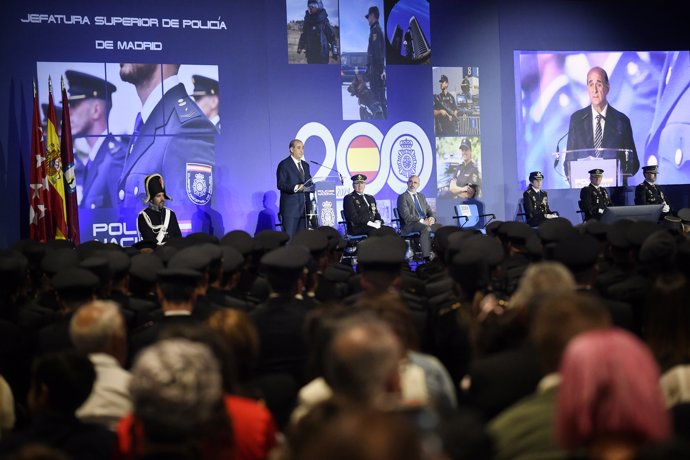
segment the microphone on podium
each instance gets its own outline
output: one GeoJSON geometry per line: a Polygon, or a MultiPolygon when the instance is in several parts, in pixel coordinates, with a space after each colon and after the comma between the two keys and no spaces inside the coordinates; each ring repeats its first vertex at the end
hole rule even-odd
{"type": "Polygon", "coordinates": [[[336,170],[313,160],[309,160],[309,162],[322,167],[332,172],[336,172],[338,175],[342,186],[343,184],[344,186],[344,181],[342,175],[336,170]]]}
{"type": "Polygon", "coordinates": [[[556,152],[556,158],[554,162],[554,166],[552,167],[556,168],[560,160],[560,142],[570,133],[570,129],[557,141],[556,152]]]}

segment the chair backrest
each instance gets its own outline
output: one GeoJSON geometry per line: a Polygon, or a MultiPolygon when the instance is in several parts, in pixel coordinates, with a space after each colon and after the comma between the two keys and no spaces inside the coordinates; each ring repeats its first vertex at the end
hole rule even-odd
{"type": "Polygon", "coordinates": [[[468,220],[462,219],[458,219],[458,225],[464,228],[477,228],[480,224],[480,220],[479,211],[477,205],[473,203],[463,203],[454,205],[455,216],[466,216],[468,220]]]}

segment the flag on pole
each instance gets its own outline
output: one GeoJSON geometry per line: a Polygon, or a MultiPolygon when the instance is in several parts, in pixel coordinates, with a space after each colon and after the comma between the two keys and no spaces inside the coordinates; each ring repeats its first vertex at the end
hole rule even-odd
{"type": "Polygon", "coordinates": [[[80,244],[79,222],[74,159],[69,108],[69,101],[64,83],[64,79],[61,75],[62,110],[61,143],[61,147],[66,199],[68,238],[76,245],[80,244]]]}
{"type": "Polygon", "coordinates": [[[43,134],[36,84],[34,80],[33,85],[33,106],[32,129],[32,140],[29,165],[30,169],[30,179],[29,200],[30,208],[29,212],[30,220],[30,239],[43,242],[47,241],[47,235],[53,232],[48,229],[50,222],[46,215],[46,209],[48,185],[46,174],[43,140],[43,134]]]}
{"type": "Polygon", "coordinates": [[[46,152],[45,159],[46,163],[49,188],[48,196],[49,200],[48,209],[48,213],[53,224],[54,235],[49,235],[49,239],[67,239],[68,234],[66,216],[66,207],[64,178],[60,148],[60,140],[57,133],[57,127],[55,111],[52,92],[52,80],[49,76],[49,99],[48,118],[46,138],[46,152]]]}

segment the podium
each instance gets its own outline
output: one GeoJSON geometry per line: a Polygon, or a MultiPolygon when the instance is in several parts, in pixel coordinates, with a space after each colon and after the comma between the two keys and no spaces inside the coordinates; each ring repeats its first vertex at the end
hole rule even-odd
{"type": "Polygon", "coordinates": [[[331,180],[326,180],[318,181],[315,179],[310,191],[314,196],[312,202],[311,211],[308,215],[308,222],[312,223],[312,226],[329,226],[337,229],[338,224],[336,202],[336,182],[331,180]]]}
{"type": "Polygon", "coordinates": [[[599,169],[605,170],[601,185],[605,187],[626,186],[630,174],[624,172],[629,161],[633,161],[631,149],[606,148],[574,149],[553,154],[563,166],[564,174],[571,188],[579,189],[586,186],[590,183],[588,170],[599,169]]]}

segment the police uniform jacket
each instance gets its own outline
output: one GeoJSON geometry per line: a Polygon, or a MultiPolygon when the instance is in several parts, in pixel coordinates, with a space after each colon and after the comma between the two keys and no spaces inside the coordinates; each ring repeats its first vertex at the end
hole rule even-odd
{"type": "Polygon", "coordinates": [[[370,26],[370,32],[367,53],[367,74],[370,84],[376,86],[383,85],[380,75],[384,72],[384,41],[385,39],[381,28],[378,21],[370,26]]]}
{"type": "Polygon", "coordinates": [[[117,184],[112,177],[113,173],[118,173],[122,170],[127,149],[123,143],[109,135],[102,142],[94,159],[83,166],[82,198],[79,207],[88,209],[116,207],[117,203],[117,184]]]}
{"type": "Polygon", "coordinates": [[[652,184],[644,180],[642,183],[636,186],[635,191],[635,205],[660,204],[666,204],[666,199],[664,193],[657,184],[652,184]]]}
{"type": "Polygon", "coordinates": [[[345,196],[343,202],[343,207],[348,233],[352,235],[367,234],[374,229],[368,225],[367,222],[376,220],[383,221],[376,206],[376,199],[371,195],[361,195],[353,191],[353,192],[345,196]]]}
{"type": "Polygon", "coordinates": [[[178,200],[180,208],[193,206],[190,195],[201,202],[211,198],[211,184],[208,178],[203,177],[195,181],[198,172],[190,171],[190,167],[194,169],[210,169],[214,165],[216,129],[192,99],[187,95],[184,85],[180,83],[167,91],[155,107],[129,148],[118,186],[118,199],[122,207],[135,208],[145,202],[146,194],[144,182],[146,176],[155,173],[161,174],[165,179],[166,194],[178,200]]]}
{"type": "Polygon", "coordinates": [[[527,189],[523,194],[523,205],[526,216],[526,223],[531,226],[537,226],[546,219],[545,215],[553,213],[549,208],[547,192],[543,190],[537,190],[530,184],[527,189]]]}
{"type": "Polygon", "coordinates": [[[580,208],[585,214],[585,219],[593,218],[598,220],[601,216],[603,210],[607,207],[613,205],[607,191],[604,187],[596,187],[590,183],[588,186],[582,188],[580,194],[580,208]]]}
{"type": "Polygon", "coordinates": [[[473,161],[470,161],[467,165],[463,162],[458,165],[457,170],[455,175],[456,185],[461,187],[470,184],[475,184],[480,187],[481,183],[481,180],[478,168],[473,161]]]}
{"type": "Polygon", "coordinates": [[[436,117],[436,130],[438,135],[456,135],[457,133],[456,118],[453,112],[457,110],[457,106],[456,101],[453,95],[447,92],[445,94],[441,93],[434,95],[434,110],[445,110],[453,118],[449,120],[448,116],[443,115],[436,117]]]}
{"type": "MultiPolygon", "coordinates": [[[[157,235],[145,220],[144,216],[140,214],[137,220],[137,229],[143,241],[152,241],[157,243],[157,235]]],[[[181,232],[175,213],[171,210],[167,208],[163,208],[167,211],[171,213],[169,224],[167,228],[167,234],[163,241],[164,242],[173,237],[182,237],[181,232]]],[[[147,215],[154,226],[163,225],[165,218],[164,212],[156,210],[151,207],[148,207],[141,211],[147,215]]]]}

